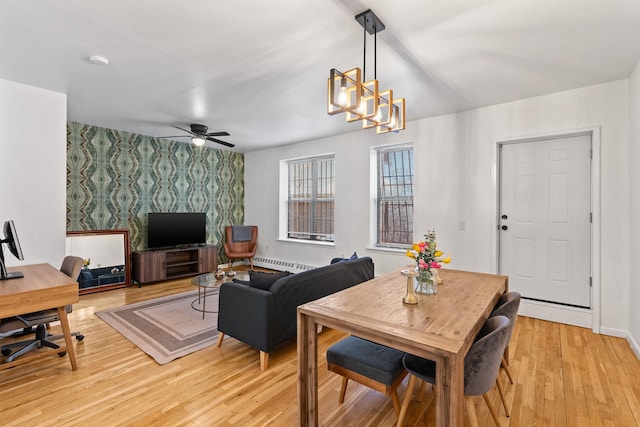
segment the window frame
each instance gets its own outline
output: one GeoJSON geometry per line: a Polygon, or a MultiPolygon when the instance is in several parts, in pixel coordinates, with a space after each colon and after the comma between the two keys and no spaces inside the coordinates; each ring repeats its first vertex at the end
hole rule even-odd
{"type": "Polygon", "coordinates": [[[281,161],[283,176],[281,191],[285,212],[281,227],[281,239],[292,242],[320,244],[335,244],[335,187],[336,165],[335,153],[328,153],[312,156],[285,160],[281,161]],[[309,216],[308,231],[292,231],[291,222],[292,203],[309,201],[309,216]],[[311,169],[309,177],[301,179],[308,182],[300,184],[304,189],[303,191],[310,191],[307,197],[292,197],[292,167],[308,163],[311,169]],[[323,232],[321,224],[318,219],[319,213],[319,205],[330,202],[330,213],[329,217],[330,229],[323,232]],[[331,176],[322,176],[321,163],[330,160],[330,166],[331,176]],[[322,180],[329,182],[324,182],[323,188],[331,190],[330,197],[319,197],[320,191],[319,187],[322,180]]]}
{"type": "MultiPolygon", "coordinates": [[[[371,181],[372,185],[371,192],[372,196],[371,215],[371,237],[372,247],[376,249],[389,250],[404,250],[413,243],[413,238],[414,232],[413,227],[415,208],[415,152],[413,143],[402,143],[396,144],[372,147],[371,154],[371,181]],[[409,160],[411,170],[409,187],[411,190],[411,195],[403,195],[383,196],[381,193],[381,156],[385,153],[396,152],[398,151],[410,151],[411,157],[409,160]],[[406,220],[408,226],[406,230],[398,230],[407,234],[406,240],[402,242],[385,242],[381,239],[383,232],[381,228],[381,203],[382,199],[388,202],[398,201],[406,205],[410,200],[411,211],[406,216],[406,220]]],[[[406,187],[407,183],[402,186],[406,187]]]]}

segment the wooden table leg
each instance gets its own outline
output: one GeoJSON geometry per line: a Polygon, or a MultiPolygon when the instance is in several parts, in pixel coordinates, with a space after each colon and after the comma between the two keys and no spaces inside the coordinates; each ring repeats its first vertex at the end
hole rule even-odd
{"type": "Polygon", "coordinates": [[[66,345],[67,349],[66,350],[70,360],[72,368],[72,370],[77,370],[77,365],[75,351],[72,338],[66,310],[64,306],[57,308],[60,321],[62,327],[66,345]]]}
{"type": "Polygon", "coordinates": [[[453,354],[436,362],[436,426],[463,426],[464,422],[464,357],[453,354]]]}
{"type": "Polygon", "coordinates": [[[299,425],[302,427],[308,426],[313,427],[318,426],[318,396],[317,343],[316,325],[312,319],[298,311],[298,390],[299,416],[299,425]]]}

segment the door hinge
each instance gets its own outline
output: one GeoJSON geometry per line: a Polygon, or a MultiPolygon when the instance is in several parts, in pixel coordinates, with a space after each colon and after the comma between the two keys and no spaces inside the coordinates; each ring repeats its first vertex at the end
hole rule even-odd
{"type": "Polygon", "coordinates": [[[591,211],[590,213],[590,223],[594,222],[593,221],[593,215],[591,211]]]}
{"type": "Polygon", "coordinates": [[[592,286],[592,277],[589,278],[589,284],[591,288],[592,286]]]}

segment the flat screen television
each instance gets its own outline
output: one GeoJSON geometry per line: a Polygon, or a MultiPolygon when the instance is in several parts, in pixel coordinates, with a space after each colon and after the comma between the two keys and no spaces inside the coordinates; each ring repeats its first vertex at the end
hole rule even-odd
{"type": "Polygon", "coordinates": [[[181,246],[204,245],[207,239],[206,226],[206,213],[148,213],[147,239],[147,245],[148,249],[167,248],[181,246]]]}
{"type": "Polygon", "coordinates": [[[21,272],[7,272],[5,263],[4,252],[2,245],[6,244],[11,252],[17,259],[22,260],[24,259],[20,244],[18,239],[13,220],[5,221],[3,229],[4,233],[4,239],[0,239],[0,280],[6,280],[8,279],[24,277],[21,272]]]}

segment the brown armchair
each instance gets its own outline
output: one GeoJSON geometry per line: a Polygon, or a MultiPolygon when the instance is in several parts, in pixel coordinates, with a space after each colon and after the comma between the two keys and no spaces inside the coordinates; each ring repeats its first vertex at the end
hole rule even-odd
{"type": "Polygon", "coordinates": [[[225,231],[225,238],[224,247],[226,255],[229,261],[229,269],[232,270],[233,259],[249,259],[251,269],[253,269],[253,257],[256,252],[257,246],[258,226],[226,226],[225,231]]]}

